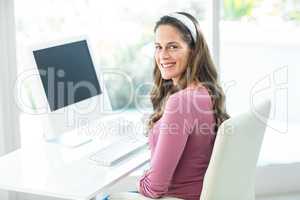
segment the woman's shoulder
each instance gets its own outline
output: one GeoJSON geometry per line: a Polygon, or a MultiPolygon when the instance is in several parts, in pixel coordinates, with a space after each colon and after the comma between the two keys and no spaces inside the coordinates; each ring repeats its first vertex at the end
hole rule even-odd
{"type": "Polygon", "coordinates": [[[179,91],[171,95],[170,95],[169,99],[172,100],[180,99],[188,101],[190,100],[199,99],[206,99],[206,100],[210,99],[210,96],[208,90],[204,87],[198,87],[196,88],[186,88],[179,91]]]}
{"type": "Polygon", "coordinates": [[[167,101],[167,104],[173,104],[174,106],[183,107],[193,105],[197,107],[201,106],[202,107],[206,107],[209,109],[210,109],[212,105],[211,98],[208,91],[205,87],[200,87],[196,88],[192,88],[194,89],[186,88],[175,93],[171,95],[170,96],[167,101]]]}

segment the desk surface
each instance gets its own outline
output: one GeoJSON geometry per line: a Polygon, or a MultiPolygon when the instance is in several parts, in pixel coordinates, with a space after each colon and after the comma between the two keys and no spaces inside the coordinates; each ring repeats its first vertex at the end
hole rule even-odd
{"type": "MultiPolygon", "coordinates": [[[[101,167],[90,162],[87,158],[90,154],[98,150],[100,146],[106,146],[104,139],[92,142],[74,149],[71,149],[54,144],[42,142],[41,124],[35,122],[37,117],[32,117],[32,119],[25,122],[29,123],[22,123],[35,128],[35,129],[30,128],[25,130],[27,135],[22,137],[27,139],[22,141],[23,148],[9,154],[0,158],[0,189],[4,189],[9,190],[68,199],[90,199],[100,192],[124,177],[147,162],[150,156],[149,151],[146,150],[123,162],[111,168],[101,167]]],[[[273,129],[267,128],[266,135],[260,157],[259,166],[273,164],[295,162],[300,162],[299,149],[296,144],[299,138],[298,132],[299,128],[290,126],[288,134],[275,134],[273,129]],[[290,156],[286,156],[288,151],[294,152],[292,160],[290,156]],[[295,144],[281,148],[283,144],[295,144]]]]}
{"type": "Polygon", "coordinates": [[[69,148],[53,143],[48,143],[43,140],[43,124],[38,122],[39,116],[30,116],[23,125],[29,126],[24,133],[22,143],[22,148],[0,158],[0,189],[29,193],[66,199],[80,199],[82,200],[94,198],[97,194],[126,176],[149,161],[150,155],[149,150],[145,149],[139,152],[133,156],[111,167],[103,167],[95,164],[88,160],[88,157],[102,147],[104,147],[110,143],[111,139],[105,138],[95,139],[91,142],[76,148],[69,148]]]}
{"type": "Polygon", "coordinates": [[[83,146],[73,149],[69,149],[55,144],[43,143],[40,147],[32,148],[22,148],[0,158],[0,189],[15,191],[68,199],[90,199],[96,196],[100,192],[118,181],[139,167],[148,162],[150,156],[147,149],[142,150],[135,155],[111,167],[103,167],[95,164],[88,160],[88,155],[98,149],[101,142],[92,142],[83,146]]]}

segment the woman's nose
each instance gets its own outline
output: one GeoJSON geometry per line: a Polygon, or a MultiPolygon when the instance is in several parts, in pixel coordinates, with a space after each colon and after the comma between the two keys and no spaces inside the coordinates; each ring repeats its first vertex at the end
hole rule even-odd
{"type": "Polygon", "coordinates": [[[170,56],[170,55],[167,49],[161,49],[160,53],[159,54],[159,55],[161,59],[165,58],[169,58],[170,56]]]}

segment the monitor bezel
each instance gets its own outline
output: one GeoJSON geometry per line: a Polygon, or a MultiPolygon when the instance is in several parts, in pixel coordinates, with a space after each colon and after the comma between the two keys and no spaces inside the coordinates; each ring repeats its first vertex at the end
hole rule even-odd
{"type": "Polygon", "coordinates": [[[99,64],[95,62],[95,55],[89,38],[85,34],[80,36],[71,37],[60,39],[58,39],[37,44],[31,47],[31,61],[34,68],[36,75],[38,75],[38,90],[35,95],[41,95],[42,99],[41,97],[36,103],[38,108],[41,108],[41,110],[37,110],[37,113],[42,114],[46,114],[46,123],[45,125],[47,138],[51,139],[63,133],[71,131],[78,128],[83,125],[79,121],[84,118],[87,123],[91,121],[110,115],[113,111],[112,110],[111,102],[104,82],[103,73],[103,69],[99,64]],[[33,51],[37,51],[43,49],[49,48],[79,41],[82,41],[85,40],[87,45],[88,50],[90,54],[91,60],[94,66],[97,79],[102,93],[81,101],[66,106],[53,111],[51,111],[45,91],[42,82],[37,65],[34,58],[33,51]],[[69,110],[77,110],[76,116],[70,116],[75,119],[70,119],[75,122],[65,126],[70,123],[65,119],[66,112],[67,114],[69,110]],[[92,102],[97,102],[97,106],[91,112],[87,109],[78,109],[75,107],[84,108],[92,102]]]}

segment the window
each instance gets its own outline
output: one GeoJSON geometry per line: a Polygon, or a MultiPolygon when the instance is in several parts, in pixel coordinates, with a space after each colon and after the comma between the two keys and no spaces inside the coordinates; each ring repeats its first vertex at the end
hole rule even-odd
{"type": "MultiPolygon", "coordinates": [[[[234,80],[236,84],[229,90],[228,109],[235,113],[248,104],[250,97],[249,91],[266,75],[271,75],[274,82],[273,86],[282,89],[288,86],[290,91],[294,91],[295,83],[290,82],[298,71],[296,56],[300,49],[298,37],[300,29],[300,20],[299,16],[300,10],[300,1],[284,1],[254,0],[244,1],[224,0],[223,11],[223,16],[220,23],[221,47],[221,69],[222,79],[227,81],[234,80]]],[[[280,107],[277,114],[276,119],[283,120],[283,116],[287,117],[287,108],[280,107]]],[[[286,99],[284,92],[277,99],[279,104],[284,104],[286,99]]],[[[293,110],[289,115],[291,121],[296,122],[298,118],[293,110]]],[[[295,99],[289,99],[289,108],[297,108],[295,99]]]]}
{"type": "Polygon", "coordinates": [[[298,141],[296,133],[299,131],[299,116],[300,110],[298,104],[300,96],[296,91],[298,90],[296,82],[298,74],[300,74],[299,67],[298,55],[300,51],[300,42],[299,38],[300,28],[300,0],[223,0],[222,18],[220,22],[220,51],[221,79],[227,86],[227,107],[230,114],[235,114],[247,108],[251,108],[252,102],[267,95],[271,95],[273,106],[271,113],[271,123],[268,124],[269,131],[265,138],[264,149],[267,150],[265,159],[274,161],[279,160],[290,162],[299,158],[295,152],[300,152],[293,141],[298,141]],[[278,149],[279,144],[282,148],[278,149]]]}
{"type": "MultiPolygon", "coordinates": [[[[30,48],[38,44],[81,35],[87,35],[91,44],[96,63],[103,71],[106,84],[112,104],[114,110],[124,109],[127,110],[145,110],[151,108],[148,94],[152,86],[152,74],[154,49],[153,40],[153,30],[155,22],[164,14],[176,11],[187,11],[191,13],[199,19],[205,36],[211,47],[211,26],[210,15],[212,11],[211,6],[211,1],[203,0],[189,0],[185,1],[177,0],[163,0],[145,1],[135,0],[131,1],[113,0],[109,1],[87,0],[66,1],[52,0],[40,2],[31,0],[27,1],[16,0],[17,47],[18,67],[19,75],[35,67],[31,63],[31,53],[30,48]]],[[[24,103],[34,108],[35,104],[34,99],[31,94],[31,79],[23,84],[24,88],[24,103]]],[[[20,125],[26,126],[26,119],[24,119],[20,125]]],[[[25,133],[26,127],[20,128],[25,133]]]]}
{"type": "MultiPolygon", "coordinates": [[[[88,0],[66,1],[60,1],[56,0],[40,2],[32,1],[25,1],[16,0],[16,11],[18,50],[19,72],[32,68],[28,55],[29,47],[33,45],[58,39],[72,37],[80,35],[88,35],[92,45],[96,59],[97,64],[104,68],[107,87],[111,97],[113,108],[118,109],[124,108],[133,109],[138,105],[145,105],[139,100],[135,104],[134,100],[135,92],[141,92],[150,90],[149,84],[152,80],[151,74],[152,74],[153,55],[152,51],[153,35],[153,26],[158,17],[173,11],[182,10],[187,10],[192,13],[203,22],[203,30],[209,37],[206,19],[206,11],[209,5],[208,1],[203,1],[189,0],[184,2],[171,0],[141,1],[135,1],[125,2],[120,0],[104,1],[88,0]]],[[[145,106],[150,106],[148,101],[145,106]]]]}
{"type": "MultiPolygon", "coordinates": [[[[263,147],[263,162],[277,162],[278,159],[285,162],[299,161],[300,150],[297,146],[299,127],[299,118],[300,108],[298,104],[300,97],[296,82],[299,75],[298,60],[298,55],[300,51],[300,0],[225,0],[219,1],[197,0],[158,0],[148,1],[134,0],[130,1],[114,0],[107,1],[87,0],[61,1],[57,0],[41,1],[26,0],[28,1],[15,0],[16,16],[18,69],[20,74],[32,68],[30,58],[30,47],[40,43],[81,35],[88,35],[92,45],[97,65],[103,69],[106,83],[114,110],[124,109],[128,110],[147,109],[151,107],[148,96],[144,97],[150,91],[152,80],[153,54],[153,26],[158,17],[169,12],[186,10],[198,18],[211,50],[213,41],[212,35],[220,35],[220,49],[216,46],[216,60],[220,51],[220,75],[226,94],[227,109],[232,116],[252,106],[251,105],[252,97],[260,98],[266,95],[273,95],[273,103],[275,103],[271,115],[272,122],[269,126],[270,130],[276,130],[276,134],[266,135],[263,147]],[[216,6],[220,2],[221,20],[213,23],[220,24],[220,29],[212,32],[212,16],[218,16],[218,10],[213,8],[213,1],[216,6]]],[[[22,140],[31,138],[32,134],[29,115],[23,114],[21,121],[21,130],[22,140]]],[[[31,94],[30,80],[24,84],[24,98],[34,109],[34,101],[31,94]]],[[[219,39],[215,38],[214,43],[219,39]]]]}

